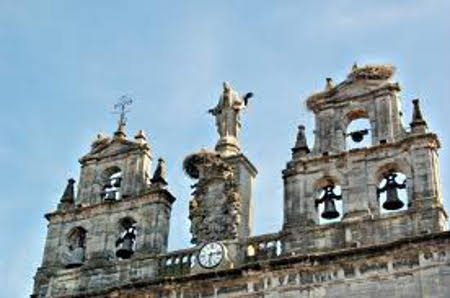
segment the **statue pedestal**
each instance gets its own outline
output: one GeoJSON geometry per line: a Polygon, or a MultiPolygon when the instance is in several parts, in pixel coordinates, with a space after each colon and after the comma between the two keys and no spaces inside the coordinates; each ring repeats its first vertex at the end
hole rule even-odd
{"type": "Polygon", "coordinates": [[[216,145],[215,149],[221,156],[222,157],[227,157],[235,155],[238,155],[240,152],[240,148],[237,140],[233,137],[223,137],[221,138],[220,138],[216,145]]]}

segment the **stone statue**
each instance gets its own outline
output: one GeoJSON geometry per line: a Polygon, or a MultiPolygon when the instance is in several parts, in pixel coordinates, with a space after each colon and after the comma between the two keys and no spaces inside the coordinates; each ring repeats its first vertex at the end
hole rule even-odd
{"type": "Polygon", "coordinates": [[[252,97],[253,93],[247,93],[244,97],[240,97],[238,93],[230,86],[228,82],[223,82],[223,91],[218,103],[217,106],[207,111],[216,117],[216,123],[217,131],[220,137],[220,138],[216,146],[216,150],[223,155],[228,155],[237,154],[240,150],[238,140],[239,131],[241,126],[240,117],[241,110],[248,104],[248,99],[252,97]]]}

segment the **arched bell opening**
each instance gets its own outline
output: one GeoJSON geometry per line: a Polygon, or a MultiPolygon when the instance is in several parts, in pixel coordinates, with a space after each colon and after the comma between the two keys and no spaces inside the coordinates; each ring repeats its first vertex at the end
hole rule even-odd
{"type": "Polygon", "coordinates": [[[114,167],[109,168],[104,172],[103,177],[104,182],[103,184],[103,188],[101,193],[102,199],[106,201],[110,201],[119,200],[121,197],[122,172],[119,167],[114,166],[114,167]]]}
{"type": "Polygon", "coordinates": [[[345,133],[345,142],[346,150],[350,150],[355,149],[369,147],[372,145],[372,130],[370,122],[366,117],[360,117],[351,121],[347,126],[345,133]]]}
{"type": "Polygon", "coordinates": [[[68,232],[67,239],[67,248],[65,256],[66,262],[66,268],[74,268],[82,266],[85,260],[86,238],[87,232],[84,228],[80,227],[75,227],[68,232]]]}
{"type": "Polygon", "coordinates": [[[318,222],[320,225],[338,222],[341,221],[343,213],[342,190],[340,186],[333,183],[330,183],[325,185],[320,188],[316,189],[315,206],[317,214],[318,222]]]}
{"type": "Polygon", "coordinates": [[[377,196],[381,215],[382,214],[403,211],[408,209],[407,177],[402,173],[391,170],[384,173],[377,187],[377,196]]]}
{"type": "Polygon", "coordinates": [[[120,235],[116,242],[116,256],[120,259],[129,259],[134,254],[135,250],[137,233],[136,232],[136,221],[130,217],[126,217],[119,221],[120,231],[121,229],[120,235]]]}

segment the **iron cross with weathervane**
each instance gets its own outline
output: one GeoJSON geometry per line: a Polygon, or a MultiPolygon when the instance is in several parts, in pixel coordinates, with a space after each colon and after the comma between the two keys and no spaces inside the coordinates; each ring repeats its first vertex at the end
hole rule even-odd
{"type": "Polygon", "coordinates": [[[118,102],[114,105],[114,114],[119,114],[118,128],[116,132],[113,134],[117,137],[121,137],[123,138],[126,136],[125,133],[125,128],[126,122],[127,120],[126,115],[130,110],[126,108],[129,106],[133,103],[133,99],[127,95],[124,95],[119,98],[118,102]]]}

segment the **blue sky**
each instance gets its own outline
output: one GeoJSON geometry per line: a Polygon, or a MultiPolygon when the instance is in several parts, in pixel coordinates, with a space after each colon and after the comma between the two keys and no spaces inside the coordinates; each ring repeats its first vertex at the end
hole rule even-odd
{"type": "Polygon", "coordinates": [[[446,207],[450,207],[449,132],[446,125],[449,117],[450,39],[450,1],[158,1],[42,1],[0,0],[0,97],[2,109],[0,120],[3,136],[0,140],[0,185],[2,192],[0,203],[0,221],[3,239],[0,243],[0,297],[25,297],[30,294],[33,276],[41,260],[46,230],[43,214],[54,209],[70,176],[78,180],[79,168],[77,160],[88,151],[90,144],[98,132],[113,133],[117,116],[110,113],[118,97],[126,93],[135,98],[127,129],[130,137],[141,128],[147,132],[155,157],[164,156],[168,166],[170,189],[177,198],[172,215],[170,249],[185,247],[189,242],[188,204],[191,182],[182,172],[181,164],[185,156],[204,147],[211,148],[216,140],[214,121],[205,111],[216,104],[223,80],[228,80],[240,92],[254,91],[255,98],[243,117],[242,148],[258,169],[254,205],[255,234],[277,231],[281,227],[282,205],[282,188],[281,171],[289,159],[298,124],[306,124],[310,145],[313,126],[312,115],[304,110],[303,99],[323,87],[327,76],[337,81],[344,79],[354,61],[360,63],[392,63],[398,68],[397,79],[403,88],[405,123],[410,123],[411,99],[419,97],[430,128],[439,134],[443,145],[440,155],[446,207]]]}

